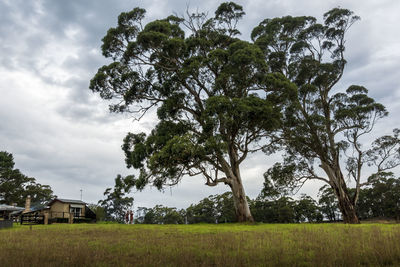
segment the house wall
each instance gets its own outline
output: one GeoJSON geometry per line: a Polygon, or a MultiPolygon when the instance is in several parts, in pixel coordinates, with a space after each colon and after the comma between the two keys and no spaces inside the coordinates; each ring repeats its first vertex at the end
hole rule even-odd
{"type": "MultiPolygon", "coordinates": [[[[51,206],[50,209],[50,213],[49,218],[69,218],[70,210],[70,204],[68,203],[63,203],[59,201],[55,201],[51,206]]],[[[85,214],[85,206],[83,205],[80,216],[84,216],[85,214]]]]}
{"type": "Polygon", "coordinates": [[[69,218],[69,204],[60,202],[58,201],[56,201],[51,205],[50,210],[50,218],[69,218]]]}

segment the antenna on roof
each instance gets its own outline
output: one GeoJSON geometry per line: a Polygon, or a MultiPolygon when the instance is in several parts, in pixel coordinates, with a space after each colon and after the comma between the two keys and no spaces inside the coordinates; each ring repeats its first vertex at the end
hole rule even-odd
{"type": "Polygon", "coordinates": [[[82,191],[84,190],[80,189],[80,199],[82,202],[82,191]]]}

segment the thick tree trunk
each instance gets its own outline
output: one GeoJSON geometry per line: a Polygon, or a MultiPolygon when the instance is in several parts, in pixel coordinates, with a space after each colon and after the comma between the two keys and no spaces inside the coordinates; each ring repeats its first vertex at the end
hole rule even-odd
{"type": "Polygon", "coordinates": [[[251,214],[250,210],[243,185],[240,173],[240,167],[239,169],[240,162],[237,150],[233,144],[228,148],[229,154],[230,164],[227,163],[222,157],[219,159],[226,175],[226,183],[230,186],[233,196],[235,211],[238,222],[255,222],[251,214]]]}
{"type": "Polygon", "coordinates": [[[355,207],[350,199],[348,194],[346,188],[336,188],[338,187],[334,188],[334,189],[338,199],[339,207],[340,210],[342,214],[344,224],[345,223],[356,224],[360,223],[360,222],[356,213],[356,211],[355,207]]]}
{"type": "Polygon", "coordinates": [[[347,187],[345,181],[341,172],[339,168],[335,170],[325,163],[323,162],[321,166],[329,177],[330,184],[335,193],[338,200],[339,210],[341,211],[344,224],[345,223],[356,224],[360,223],[359,219],[357,215],[355,206],[349,195],[347,187]]]}
{"type": "Polygon", "coordinates": [[[246,196],[241,180],[236,178],[232,178],[232,183],[230,186],[232,191],[234,203],[235,210],[238,222],[254,222],[254,220],[251,214],[250,210],[246,196]]]}

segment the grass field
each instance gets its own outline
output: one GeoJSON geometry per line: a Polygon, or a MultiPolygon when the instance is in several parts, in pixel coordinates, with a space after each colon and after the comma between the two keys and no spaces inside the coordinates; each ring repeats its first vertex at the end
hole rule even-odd
{"type": "Polygon", "coordinates": [[[31,231],[29,226],[15,226],[11,229],[0,230],[0,266],[124,266],[128,265],[141,266],[358,266],[362,265],[381,266],[400,266],[400,224],[368,224],[354,225],[332,224],[271,224],[249,225],[231,224],[209,225],[129,225],[107,224],[54,224],[33,226],[31,231]]]}

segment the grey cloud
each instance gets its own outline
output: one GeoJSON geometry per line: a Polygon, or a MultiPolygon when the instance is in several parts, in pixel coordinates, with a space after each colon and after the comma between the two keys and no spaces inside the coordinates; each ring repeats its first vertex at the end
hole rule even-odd
{"type": "MultiPolygon", "coordinates": [[[[93,95],[88,88],[89,82],[99,67],[108,62],[100,53],[101,39],[109,28],[116,26],[119,13],[140,5],[147,10],[146,22],[173,14],[184,15],[188,3],[190,10],[209,11],[210,17],[221,1],[180,1],[176,0],[128,1],[91,0],[87,1],[73,0],[68,1],[60,0],[30,1],[0,1],[0,149],[13,152],[18,166],[24,173],[36,177],[39,182],[50,184],[58,196],[79,198],[79,189],[83,188],[85,201],[96,202],[100,199],[105,188],[113,185],[116,174],[128,174],[136,172],[125,169],[123,152],[119,149],[126,132],[150,131],[157,120],[154,111],[137,124],[127,115],[107,113],[108,103],[93,95]],[[64,48],[58,55],[48,55],[54,47],[64,48]],[[76,30],[76,36],[68,36],[70,30],[76,30]],[[45,67],[49,67],[55,71],[45,72],[45,67]],[[32,80],[22,82],[19,77],[32,80]]],[[[393,115],[378,125],[376,133],[388,134],[394,126],[400,125],[399,117],[394,115],[400,112],[400,99],[398,77],[400,77],[399,54],[395,48],[399,45],[400,39],[395,33],[397,29],[397,19],[400,8],[397,0],[376,1],[372,0],[362,1],[339,0],[317,1],[274,0],[268,1],[255,0],[249,1],[237,1],[243,5],[246,15],[240,26],[242,37],[248,39],[252,29],[263,19],[287,15],[311,15],[320,19],[323,13],[336,6],[352,9],[363,18],[349,32],[346,52],[348,63],[344,77],[337,89],[341,89],[353,83],[367,86],[372,96],[385,104],[393,115]],[[393,48],[382,52],[390,44],[393,48]]],[[[135,193],[136,205],[150,206],[160,203],[171,206],[185,207],[209,195],[229,190],[223,186],[212,188],[206,187],[201,177],[185,178],[176,188],[159,193],[154,188],[135,193]]],[[[254,199],[262,188],[263,172],[275,162],[280,160],[280,156],[266,157],[262,153],[251,156],[244,164],[242,171],[247,194],[254,199]]],[[[307,183],[302,192],[315,195],[319,184],[307,183]]]]}

